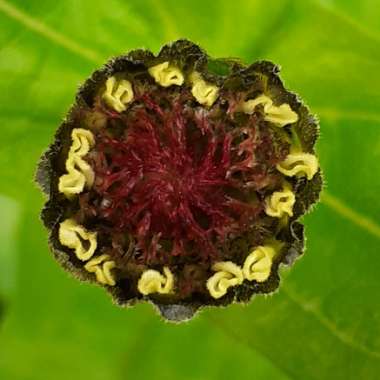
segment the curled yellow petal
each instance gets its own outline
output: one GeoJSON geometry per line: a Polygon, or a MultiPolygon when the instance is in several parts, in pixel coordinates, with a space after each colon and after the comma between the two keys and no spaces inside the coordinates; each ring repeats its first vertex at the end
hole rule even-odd
{"type": "Polygon", "coordinates": [[[109,259],[109,255],[104,254],[94,258],[85,264],[85,268],[88,272],[95,273],[98,282],[106,285],[115,286],[115,280],[111,272],[112,269],[116,266],[115,262],[109,259]]]}
{"type": "Polygon", "coordinates": [[[319,166],[317,158],[313,154],[301,152],[291,153],[280,163],[276,166],[277,170],[287,176],[306,175],[307,179],[311,180],[317,172],[319,166]]]}
{"type": "Polygon", "coordinates": [[[293,214],[293,208],[295,201],[295,195],[290,188],[290,186],[284,186],[284,189],[281,191],[277,191],[272,194],[266,198],[265,203],[265,211],[267,215],[280,218],[285,214],[292,216],[293,214]]]}
{"type": "Polygon", "coordinates": [[[209,107],[217,100],[219,90],[218,87],[203,80],[200,74],[195,72],[191,75],[190,79],[192,83],[192,87],[191,91],[196,100],[201,104],[209,107]]]}
{"type": "Polygon", "coordinates": [[[123,79],[118,81],[114,76],[107,78],[106,84],[106,88],[102,96],[107,105],[113,109],[118,112],[122,112],[126,110],[126,105],[132,101],[134,96],[132,86],[130,82],[123,79]]]}
{"type": "Polygon", "coordinates": [[[79,156],[83,156],[86,155],[94,144],[95,141],[92,132],[86,129],[80,128],[76,128],[72,130],[72,140],[73,142],[70,149],[73,155],[74,154],[79,156]]]}
{"type": "Polygon", "coordinates": [[[165,267],[163,269],[164,275],[158,271],[151,269],[146,270],[141,276],[138,282],[138,289],[143,295],[147,295],[153,293],[167,294],[172,292],[174,285],[174,277],[172,273],[169,268],[165,267]]]}
{"type": "Polygon", "coordinates": [[[59,180],[59,191],[63,193],[68,197],[72,196],[74,194],[78,194],[82,192],[86,184],[86,180],[83,174],[77,170],[73,171],[72,171],[67,174],[61,176],[59,180]]]}
{"type": "Polygon", "coordinates": [[[67,174],[62,175],[59,179],[58,190],[68,197],[82,192],[85,186],[89,187],[92,186],[94,179],[94,173],[91,166],[82,158],[87,154],[94,144],[95,142],[93,134],[88,130],[80,128],[75,128],[72,132],[72,142],[65,165],[66,166],[67,174]]]}
{"type": "Polygon", "coordinates": [[[66,219],[64,222],[60,223],[58,237],[61,244],[74,250],[77,258],[83,261],[86,261],[92,257],[97,247],[97,236],[96,232],[91,232],[87,231],[83,226],[78,225],[74,219],[66,219]]]}
{"type": "Polygon", "coordinates": [[[258,282],[263,282],[268,279],[271,272],[272,262],[276,252],[274,248],[270,246],[259,246],[249,254],[244,263],[243,268],[243,272],[244,278],[250,281],[256,280],[258,282]]]}
{"type": "Polygon", "coordinates": [[[172,85],[182,85],[184,81],[184,77],[180,69],[166,61],[160,64],[154,66],[148,69],[149,74],[154,78],[157,83],[164,87],[168,87],[172,85]]]}
{"type": "Polygon", "coordinates": [[[295,123],[298,119],[298,115],[291,108],[288,104],[284,103],[279,106],[275,106],[272,101],[267,95],[261,95],[256,98],[243,102],[238,109],[247,114],[252,114],[255,110],[258,105],[262,105],[264,110],[264,120],[275,124],[280,127],[283,127],[288,124],[295,123]]]}
{"type": "Polygon", "coordinates": [[[213,298],[217,299],[225,295],[230,287],[238,285],[242,283],[244,279],[242,271],[240,267],[236,264],[230,261],[225,262],[219,262],[214,264],[212,268],[216,273],[208,279],[206,285],[208,290],[210,294],[213,298]]]}

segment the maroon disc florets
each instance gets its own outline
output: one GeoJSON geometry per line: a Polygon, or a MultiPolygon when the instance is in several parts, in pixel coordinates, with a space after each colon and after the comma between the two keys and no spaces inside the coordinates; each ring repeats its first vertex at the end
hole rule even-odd
{"type": "Polygon", "coordinates": [[[283,155],[273,152],[274,142],[272,136],[255,128],[255,119],[248,119],[241,127],[233,125],[233,114],[224,115],[223,104],[211,111],[193,104],[187,90],[174,95],[166,90],[160,89],[150,93],[145,93],[138,97],[127,114],[114,116],[110,118],[121,127],[119,136],[113,136],[107,129],[98,134],[93,152],[96,177],[94,189],[101,200],[97,215],[109,223],[116,231],[127,231],[135,238],[142,253],[141,262],[167,264],[172,256],[189,256],[202,261],[220,257],[216,245],[222,244],[228,237],[245,231],[257,218],[263,210],[263,204],[254,192],[277,181],[269,169],[283,158],[288,144],[283,146],[283,155]],[[165,248],[160,245],[161,239],[167,243],[165,248]]]}

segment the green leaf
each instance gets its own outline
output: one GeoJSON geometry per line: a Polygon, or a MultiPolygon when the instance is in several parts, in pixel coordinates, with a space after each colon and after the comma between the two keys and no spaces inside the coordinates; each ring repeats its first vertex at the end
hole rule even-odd
{"type": "Polygon", "coordinates": [[[16,285],[16,264],[15,255],[17,236],[17,229],[20,217],[20,207],[18,203],[11,199],[0,195],[0,206],[2,214],[2,218],[0,220],[0,240],[1,244],[0,249],[0,320],[1,318],[1,299],[9,297],[16,285]]]}
{"type": "Polygon", "coordinates": [[[67,1],[0,1],[0,118],[2,135],[0,141],[0,192],[8,197],[0,197],[1,221],[1,295],[7,302],[5,318],[1,319],[0,377],[6,379],[122,379],[126,378],[185,379],[335,379],[376,379],[380,370],[380,309],[378,305],[380,262],[378,255],[380,232],[379,172],[380,168],[380,78],[378,74],[380,59],[380,1],[329,1],[245,0],[210,2],[195,0],[191,2],[149,0],[67,1]],[[177,37],[186,37],[200,44],[214,56],[240,57],[247,62],[265,58],[280,64],[288,88],[300,94],[321,121],[321,137],[318,150],[327,185],[321,205],[304,218],[308,240],[306,255],[290,270],[283,270],[281,290],[269,298],[257,297],[247,308],[237,305],[223,310],[209,309],[189,323],[177,326],[161,322],[149,305],[140,305],[132,309],[118,309],[99,288],[79,284],[60,269],[48,251],[46,234],[37,217],[43,201],[32,180],[37,159],[52,139],[55,130],[72,102],[78,84],[109,57],[142,46],[157,51],[162,44],[177,37]]]}
{"type": "Polygon", "coordinates": [[[379,40],[380,24],[380,20],[379,16],[380,12],[377,1],[369,0],[358,2],[354,0],[319,0],[320,4],[325,7],[331,12],[335,13],[336,17],[344,19],[347,23],[351,24],[354,28],[358,29],[363,33],[375,39],[379,40]]]}

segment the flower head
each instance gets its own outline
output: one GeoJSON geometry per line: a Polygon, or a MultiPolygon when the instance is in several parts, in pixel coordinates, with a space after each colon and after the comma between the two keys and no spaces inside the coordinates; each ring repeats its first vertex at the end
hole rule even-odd
{"type": "Polygon", "coordinates": [[[51,244],[57,258],[69,270],[82,279],[95,282],[105,287],[119,304],[129,304],[139,299],[146,299],[156,304],[166,318],[185,319],[203,305],[223,305],[236,301],[248,301],[253,293],[269,293],[278,286],[278,268],[281,263],[288,263],[303,251],[303,228],[297,220],[316,201],[322,185],[318,162],[313,148],[318,132],[317,124],[299,98],[285,90],[278,76],[278,68],[269,62],[256,62],[249,66],[230,60],[213,60],[195,44],[184,39],[163,47],[157,57],[145,50],[137,50],[111,61],[95,73],[80,89],[76,103],[57,132],[56,140],[40,161],[37,179],[49,197],[42,214],[45,225],[51,230],[51,244]]]}

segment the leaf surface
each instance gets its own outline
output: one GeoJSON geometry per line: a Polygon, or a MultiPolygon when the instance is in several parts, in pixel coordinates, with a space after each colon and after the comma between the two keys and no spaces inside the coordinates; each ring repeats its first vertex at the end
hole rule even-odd
{"type": "Polygon", "coordinates": [[[380,371],[380,309],[378,305],[380,262],[379,252],[380,232],[380,131],[380,44],[380,1],[330,1],[244,0],[208,2],[196,0],[190,2],[169,0],[125,1],[118,0],[98,1],[0,1],[0,119],[1,123],[0,156],[0,207],[2,211],[0,299],[5,300],[6,312],[1,322],[0,377],[6,379],[124,379],[128,378],[183,379],[264,379],[285,380],[377,378],[380,371]],[[308,239],[306,255],[289,271],[284,269],[281,289],[271,297],[257,297],[247,308],[238,305],[222,310],[208,309],[190,323],[176,326],[162,323],[147,304],[124,310],[115,307],[100,288],[79,284],[60,269],[48,252],[46,234],[37,217],[43,201],[32,180],[36,163],[71,104],[78,85],[109,57],[141,46],[157,51],[162,44],[180,37],[186,37],[201,45],[213,56],[242,57],[246,62],[266,58],[280,64],[287,87],[300,94],[321,121],[321,135],[318,150],[327,185],[320,205],[304,219],[308,239]]]}

